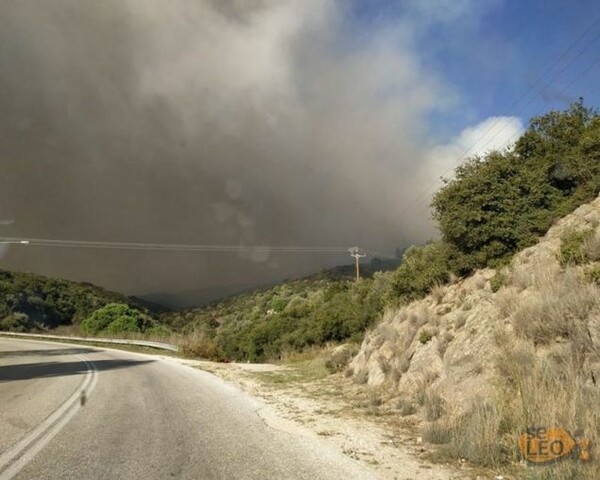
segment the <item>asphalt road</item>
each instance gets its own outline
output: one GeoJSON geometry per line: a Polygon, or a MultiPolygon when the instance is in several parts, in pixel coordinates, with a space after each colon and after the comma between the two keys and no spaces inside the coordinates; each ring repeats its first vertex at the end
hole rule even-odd
{"type": "Polygon", "coordinates": [[[341,452],[333,450],[321,439],[294,429],[274,416],[267,406],[210,374],[158,357],[80,346],[0,338],[0,479],[220,479],[351,479],[372,478],[372,474],[341,452]]]}

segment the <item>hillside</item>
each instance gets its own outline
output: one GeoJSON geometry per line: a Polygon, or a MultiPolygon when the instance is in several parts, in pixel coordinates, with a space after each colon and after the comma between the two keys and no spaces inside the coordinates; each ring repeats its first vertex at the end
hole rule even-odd
{"type": "MultiPolygon", "coordinates": [[[[144,300],[165,306],[173,310],[183,310],[188,311],[229,300],[233,297],[255,291],[265,291],[279,284],[292,282],[296,280],[285,280],[281,282],[271,282],[267,284],[246,283],[232,284],[182,291],[174,293],[161,293],[145,294],[140,297],[144,300]]],[[[325,269],[315,274],[306,276],[301,280],[353,280],[355,276],[355,264],[347,264],[325,269]]],[[[376,272],[389,271],[396,269],[400,261],[400,257],[396,258],[382,258],[374,257],[361,263],[361,278],[371,278],[376,272]]],[[[402,249],[398,249],[398,255],[402,255],[402,249]]]]}
{"type": "Polygon", "coordinates": [[[0,330],[22,331],[47,330],[61,326],[78,325],[94,312],[110,304],[124,304],[145,314],[156,313],[161,311],[158,307],[138,299],[126,296],[86,283],[80,283],[47,277],[30,273],[15,272],[0,270],[0,330]]]}
{"type": "Polygon", "coordinates": [[[375,258],[362,265],[363,284],[354,286],[354,265],[339,266],[302,279],[291,281],[269,288],[248,292],[211,303],[207,306],[176,311],[170,311],[155,303],[109,291],[90,284],[73,282],[27,273],[0,271],[0,329],[24,332],[68,327],[71,333],[100,334],[113,334],[136,333],[162,337],[166,336],[187,346],[186,354],[216,359],[261,360],[277,358],[285,351],[302,349],[308,346],[351,339],[360,342],[364,330],[376,320],[384,304],[370,289],[376,284],[383,288],[385,276],[377,272],[395,268],[398,260],[382,260],[375,258]],[[374,282],[375,273],[380,280],[374,282]]]}
{"type": "MultiPolygon", "coordinates": [[[[399,308],[387,309],[383,320],[363,341],[360,351],[345,372],[357,383],[365,383],[387,395],[388,402],[402,415],[418,423],[426,441],[441,445],[441,451],[482,465],[495,466],[517,459],[516,438],[528,427],[560,427],[597,445],[600,438],[600,292],[600,197],[556,222],[537,244],[518,253],[507,266],[496,270],[488,268],[475,271],[471,276],[447,285],[435,287],[429,295],[399,308]]],[[[576,461],[565,462],[555,467],[551,475],[542,468],[537,478],[597,478],[600,462],[597,454],[587,467],[576,461]]]]}
{"type": "Polygon", "coordinates": [[[365,330],[380,318],[391,279],[391,272],[383,272],[397,267],[397,260],[373,260],[362,265],[363,278],[359,284],[354,281],[354,266],[342,266],[326,270],[307,278],[291,281],[269,288],[234,296],[201,308],[165,313],[159,317],[160,322],[187,337],[186,352],[190,355],[220,360],[261,361],[278,359],[287,353],[332,342],[361,341],[365,330]]]}

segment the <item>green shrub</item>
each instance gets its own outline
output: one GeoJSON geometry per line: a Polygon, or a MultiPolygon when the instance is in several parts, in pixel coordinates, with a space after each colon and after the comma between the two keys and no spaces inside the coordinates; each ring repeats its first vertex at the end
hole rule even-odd
{"type": "Polygon", "coordinates": [[[21,313],[17,312],[9,315],[3,318],[0,322],[0,330],[6,331],[17,332],[21,333],[26,332],[30,329],[30,320],[28,315],[21,313]]]}
{"type": "Polygon", "coordinates": [[[276,312],[282,312],[285,308],[287,306],[288,300],[284,298],[278,297],[274,297],[271,302],[271,308],[276,312]]]}
{"type": "Polygon", "coordinates": [[[419,340],[421,344],[425,344],[429,342],[433,337],[433,336],[428,330],[424,329],[420,332],[419,339],[419,340]]]}
{"type": "Polygon", "coordinates": [[[493,292],[497,292],[502,286],[506,285],[507,281],[507,278],[505,274],[499,271],[497,271],[495,275],[491,278],[490,283],[491,288],[493,292]]]}
{"type": "Polygon", "coordinates": [[[586,230],[574,230],[566,232],[561,238],[561,243],[559,257],[560,264],[564,266],[582,264],[586,262],[587,258],[584,248],[585,242],[592,237],[594,231],[590,229],[586,230]]]}
{"type": "Polygon", "coordinates": [[[423,297],[436,285],[447,283],[450,277],[449,262],[449,253],[448,246],[441,242],[432,242],[426,245],[418,247],[410,247],[405,253],[401,264],[392,276],[391,287],[392,296],[407,301],[423,297]]]}
{"type": "Polygon", "coordinates": [[[123,304],[111,303],[95,311],[81,323],[81,328],[84,333],[93,335],[104,332],[113,334],[123,332],[144,332],[146,328],[150,328],[153,324],[148,317],[138,310],[123,304]]]}

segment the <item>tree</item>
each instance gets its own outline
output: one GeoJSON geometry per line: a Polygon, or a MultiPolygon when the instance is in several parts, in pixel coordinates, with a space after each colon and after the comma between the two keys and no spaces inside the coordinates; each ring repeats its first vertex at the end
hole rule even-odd
{"type": "Polygon", "coordinates": [[[88,334],[96,334],[102,332],[112,333],[127,332],[142,332],[155,325],[148,317],[138,310],[123,304],[111,303],[95,311],[81,323],[81,327],[84,332],[88,334]]]}
{"type": "Polygon", "coordinates": [[[391,286],[392,296],[408,301],[425,296],[433,286],[439,283],[446,283],[449,279],[450,274],[449,267],[449,248],[444,242],[429,242],[423,246],[413,246],[406,250],[401,264],[392,276],[391,286]]]}
{"type": "Polygon", "coordinates": [[[483,157],[472,158],[457,168],[453,179],[445,181],[445,185],[433,196],[433,218],[437,221],[444,240],[450,247],[450,266],[455,273],[466,274],[476,267],[497,266],[518,250],[533,244],[540,235],[546,232],[554,220],[568,213],[582,203],[589,201],[597,195],[600,187],[600,122],[596,113],[579,102],[562,112],[553,111],[543,116],[533,118],[527,131],[519,140],[512,151],[490,153],[483,157]]]}

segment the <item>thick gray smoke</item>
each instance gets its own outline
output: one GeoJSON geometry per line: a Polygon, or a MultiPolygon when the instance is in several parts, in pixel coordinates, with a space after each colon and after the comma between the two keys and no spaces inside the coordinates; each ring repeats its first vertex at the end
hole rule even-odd
{"type": "MultiPolygon", "coordinates": [[[[422,240],[434,234],[423,206],[401,217],[400,210],[421,191],[415,179],[423,172],[425,117],[447,93],[430,72],[423,71],[412,48],[409,25],[381,29],[378,33],[351,35],[341,2],[322,0],[21,0],[0,5],[0,159],[2,170],[0,200],[1,235],[63,239],[244,245],[356,245],[391,253],[396,246],[422,240]]],[[[93,282],[132,293],[192,291],[210,287],[256,284],[304,273],[346,258],[319,255],[163,253],[77,250],[13,246],[2,259],[4,266],[93,282]]]]}

